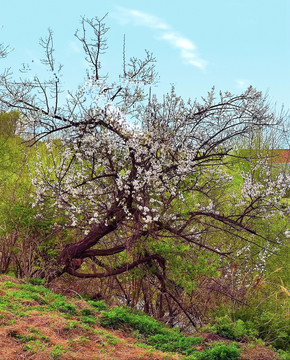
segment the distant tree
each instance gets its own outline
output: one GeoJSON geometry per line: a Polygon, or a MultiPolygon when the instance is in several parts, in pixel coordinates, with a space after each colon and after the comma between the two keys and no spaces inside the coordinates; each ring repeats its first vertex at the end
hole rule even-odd
{"type": "Polygon", "coordinates": [[[15,110],[8,113],[0,113],[0,137],[10,137],[16,134],[17,126],[19,124],[20,114],[19,112],[15,110]]]}
{"type": "Polygon", "coordinates": [[[265,127],[279,126],[279,121],[270,111],[261,94],[251,87],[241,95],[235,96],[227,93],[217,96],[213,90],[201,101],[185,102],[172,91],[160,102],[146,90],[155,79],[154,58],[148,51],[143,60],[132,57],[127,64],[123,63],[123,71],[118,81],[114,83],[107,76],[101,77],[100,56],[107,48],[105,37],[108,30],[104,24],[104,18],[82,19],[80,31],[75,34],[82,44],[89,67],[85,81],[77,90],[64,93],[61,89],[60,73],[61,67],[55,64],[52,31],[40,43],[46,53],[42,63],[50,70],[51,78],[43,82],[37,77],[19,81],[11,80],[7,73],[2,74],[0,88],[0,103],[8,109],[16,109],[22,113],[29,126],[35,128],[34,143],[44,140],[51,152],[51,161],[40,162],[34,180],[37,205],[52,206],[57,212],[62,211],[67,219],[67,226],[83,229],[83,237],[63,248],[58,260],[58,270],[53,276],[68,273],[79,278],[101,278],[115,276],[137,268],[149,269],[158,283],[157,287],[164,296],[179,303],[172,290],[174,279],[178,280],[173,268],[174,257],[179,256],[185,276],[190,276],[190,267],[185,267],[185,261],[198,261],[197,251],[210,252],[220,257],[233,255],[233,238],[237,244],[245,242],[264,249],[266,242],[276,246],[276,240],[258,232],[256,224],[265,221],[278,211],[283,212],[279,202],[289,184],[289,179],[282,175],[273,180],[268,176],[266,163],[261,160],[259,164],[264,175],[262,179],[258,179],[250,172],[242,174],[241,186],[235,191],[227,167],[239,158],[234,151],[235,142],[265,127]],[[179,254],[174,252],[179,248],[179,254]]]}

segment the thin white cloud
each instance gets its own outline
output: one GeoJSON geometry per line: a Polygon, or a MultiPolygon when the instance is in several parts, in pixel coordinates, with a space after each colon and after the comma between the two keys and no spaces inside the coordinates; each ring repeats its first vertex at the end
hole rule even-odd
{"type": "Polygon", "coordinates": [[[192,41],[176,32],[165,22],[159,18],[153,15],[136,10],[118,7],[116,12],[110,15],[119,20],[122,25],[127,24],[132,24],[136,26],[144,26],[154,30],[158,30],[157,39],[168,42],[172,46],[180,51],[181,58],[184,60],[184,63],[197,67],[203,70],[205,69],[207,62],[199,57],[196,46],[192,41]]]}
{"type": "Polygon", "coordinates": [[[189,40],[179,35],[172,32],[167,32],[161,36],[161,38],[170,42],[174,46],[186,51],[195,50],[196,50],[196,48],[194,44],[189,40]]]}
{"type": "Polygon", "coordinates": [[[110,15],[118,19],[121,24],[125,24],[132,23],[135,25],[144,26],[154,29],[167,30],[169,29],[169,26],[164,22],[160,19],[150,14],[149,14],[132,9],[128,9],[121,7],[117,7],[117,12],[110,15]]]}
{"type": "Polygon", "coordinates": [[[199,57],[197,53],[197,49],[194,43],[190,40],[176,33],[172,32],[165,32],[160,38],[169,42],[171,45],[180,50],[181,57],[184,59],[185,63],[192,65],[201,69],[204,70],[206,66],[207,62],[199,57]]]}

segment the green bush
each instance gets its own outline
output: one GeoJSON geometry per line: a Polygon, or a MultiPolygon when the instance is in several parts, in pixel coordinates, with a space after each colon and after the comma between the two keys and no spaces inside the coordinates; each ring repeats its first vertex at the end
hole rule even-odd
{"type": "Polygon", "coordinates": [[[290,360],[290,352],[286,351],[284,351],[280,349],[280,350],[277,351],[278,354],[280,358],[280,360],[290,360]]]}
{"type": "Polygon", "coordinates": [[[86,316],[82,316],[81,319],[82,322],[89,325],[93,325],[96,324],[97,321],[96,320],[94,316],[92,315],[88,315],[86,316]]]}
{"type": "Polygon", "coordinates": [[[235,344],[231,344],[228,346],[222,343],[221,344],[217,344],[212,348],[200,353],[196,352],[192,355],[189,356],[185,359],[190,360],[238,360],[241,352],[240,349],[237,348],[235,344]]]}
{"type": "MultiPolygon", "coordinates": [[[[290,324],[289,319],[280,311],[275,311],[275,309],[259,308],[250,307],[237,310],[232,316],[238,320],[234,324],[242,322],[245,324],[246,330],[243,334],[252,337],[261,338],[265,343],[272,346],[276,349],[281,349],[290,352],[290,324]]],[[[235,328],[238,327],[235,324],[235,328]]]]}
{"type": "Polygon", "coordinates": [[[89,304],[99,311],[104,310],[108,307],[107,306],[104,300],[96,301],[90,300],[86,302],[90,303],[89,304]]]}
{"type": "Polygon", "coordinates": [[[284,317],[282,314],[264,311],[259,317],[255,317],[254,322],[255,320],[255,325],[259,334],[259,337],[263,339],[266,343],[270,344],[275,348],[284,350],[290,352],[290,325],[289,318],[284,317]]]}
{"type": "Polygon", "coordinates": [[[254,338],[259,334],[253,322],[249,321],[244,321],[239,319],[235,322],[231,320],[227,315],[223,317],[217,318],[217,323],[209,329],[219,335],[229,339],[241,341],[245,337],[249,337],[254,338]]]}
{"type": "Polygon", "coordinates": [[[77,314],[77,310],[75,306],[75,305],[69,303],[61,299],[57,299],[51,304],[51,308],[52,307],[57,310],[63,313],[64,313],[68,314],[73,315],[77,314]]]}
{"type": "Polygon", "coordinates": [[[30,278],[26,281],[29,281],[27,282],[33,285],[44,285],[45,280],[41,278],[30,278]]]}
{"type": "Polygon", "coordinates": [[[93,315],[93,313],[91,309],[87,308],[82,308],[81,310],[81,314],[84,316],[93,315]]]}
{"type": "Polygon", "coordinates": [[[194,346],[200,344],[204,339],[200,337],[187,337],[180,333],[169,333],[169,330],[168,333],[163,335],[164,334],[159,334],[152,336],[150,336],[148,340],[148,344],[155,347],[156,349],[167,352],[178,352],[187,355],[189,355],[195,352],[194,346]]]}
{"type": "Polygon", "coordinates": [[[205,353],[204,360],[237,360],[240,355],[240,349],[237,348],[235,344],[231,344],[228,346],[225,344],[218,344],[211,349],[206,351],[205,353]]]}
{"type": "Polygon", "coordinates": [[[120,340],[116,337],[113,335],[109,333],[105,335],[105,338],[108,343],[109,344],[113,345],[117,345],[118,344],[120,340]]]}
{"type": "Polygon", "coordinates": [[[133,328],[134,329],[145,335],[163,334],[167,332],[167,328],[156,320],[138,311],[132,311],[131,309],[124,307],[116,307],[110,309],[106,311],[101,312],[103,316],[101,320],[101,326],[108,327],[116,329],[127,327],[133,328]]]}

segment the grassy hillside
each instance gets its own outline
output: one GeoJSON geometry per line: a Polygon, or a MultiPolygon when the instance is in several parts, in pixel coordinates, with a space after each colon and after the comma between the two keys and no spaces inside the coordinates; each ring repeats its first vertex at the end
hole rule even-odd
{"type": "Polygon", "coordinates": [[[127,308],[108,308],[103,301],[86,301],[80,295],[69,299],[61,294],[57,294],[40,285],[35,285],[7,276],[1,275],[0,280],[0,360],[29,359],[70,359],[89,360],[106,359],[110,360],[123,359],[137,359],[157,360],[161,359],[212,360],[274,360],[280,358],[270,349],[260,345],[250,344],[246,336],[235,343],[216,334],[207,332],[186,336],[175,329],[171,329],[140,312],[133,312],[127,308]]]}

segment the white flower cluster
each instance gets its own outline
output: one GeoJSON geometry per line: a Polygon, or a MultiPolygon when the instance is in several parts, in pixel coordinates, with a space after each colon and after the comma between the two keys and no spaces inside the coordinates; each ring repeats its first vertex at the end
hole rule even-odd
{"type": "MultiPolygon", "coordinates": [[[[240,126],[240,115],[235,107],[221,107],[217,116],[213,111],[206,112],[215,101],[212,91],[203,104],[186,104],[172,92],[165,100],[166,106],[154,103],[154,113],[150,112],[150,106],[142,112],[141,105],[138,117],[139,123],[133,123],[127,108],[122,101],[118,107],[106,92],[116,85],[90,79],[79,91],[78,97],[88,96],[89,100],[84,100],[72,116],[73,126],[62,140],[46,142],[48,157],[39,156],[33,180],[36,189],[35,204],[45,203],[50,196],[54,211],[66,211],[69,225],[87,227],[94,223],[103,221],[113,208],[123,209],[128,221],[138,220],[148,227],[156,222],[164,221],[178,224],[183,212],[191,212],[194,208],[214,214],[219,214],[219,201],[214,198],[216,192],[225,188],[233,179],[223,164],[223,149],[217,146],[223,137],[227,138],[234,127],[234,121],[240,126]],[[198,200],[193,201],[195,194],[199,194],[198,200]],[[85,106],[90,99],[90,107],[85,106]]],[[[255,179],[251,172],[242,174],[243,180],[241,195],[235,199],[237,208],[245,207],[256,198],[265,203],[264,210],[266,217],[269,213],[267,207],[272,203],[276,208],[289,185],[289,177],[280,174],[275,180],[270,180],[270,173],[264,170],[262,178],[255,179]],[[265,185],[265,176],[269,178],[265,185]]],[[[253,90],[249,90],[250,103],[260,97],[253,90]]],[[[253,172],[259,172],[262,166],[262,160],[253,164],[253,172]]],[[[124,85],[124,97],[129,96],[127,85],[124,85]]],[[[252,105],[239,103],[241,108],[252,105]]],[[[228,99],[231,94],[225,94],[223,99],[228,99]]]]}

